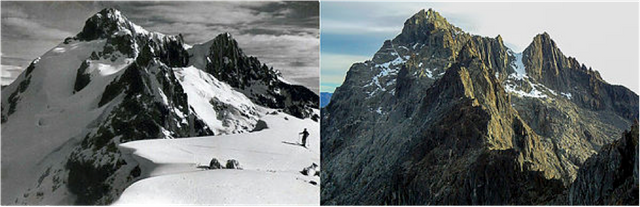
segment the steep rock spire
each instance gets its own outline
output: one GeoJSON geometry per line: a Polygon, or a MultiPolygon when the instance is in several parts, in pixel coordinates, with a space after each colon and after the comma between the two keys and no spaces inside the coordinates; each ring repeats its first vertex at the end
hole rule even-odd
{"type": "Polygon", "coordinates": [[[526,68],[527,74],[536,79],[551,78],[560,76],[560,71],[564,68],[571,67],[570,63],[551,38],[547,32],[535,36],[531,44],[523,51],[523,62],[526,68]]]}
{"type": "Polygon", "coordinates": [[[112,8],[105,8],[88,19],[87,20],[82,30],[76,37],[80,40],[90,41],[95,39],[106,38],[119,31],[124,30],[134,31],[135,29],[133,25],[119,10],[112,8]]]}

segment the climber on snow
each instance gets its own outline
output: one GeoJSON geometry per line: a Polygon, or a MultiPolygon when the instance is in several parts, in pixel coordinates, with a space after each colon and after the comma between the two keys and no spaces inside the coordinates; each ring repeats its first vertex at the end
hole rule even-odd
{"type": "Polygon", "coordinates": [[[307,147],[306,144],[307,136],[308,138],[309,134],[306,128],[305,127],[303,131],[304,132],[298,133],[302,135],[302,141],[301,145],[306,148],[307,147]]]}

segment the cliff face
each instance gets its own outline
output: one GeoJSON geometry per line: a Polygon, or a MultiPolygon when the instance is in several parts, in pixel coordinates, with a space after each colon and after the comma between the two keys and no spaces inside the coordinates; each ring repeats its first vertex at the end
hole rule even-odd
{"type": "Polygon", "coordinates": [[[639,116],[637,107],[632,107],[638,105],[638,96],[630,90],[624,87],[607,84],[600,75],[599,72],[580,64],[575,58],[567,57],[557,48],[556,44],[547,33],[543,33],[536,36],[530,46],[525,49],[523,53],[523,62],[526,68],[527,74],[533,79],[556,91],[572,94],[572,101],[582,107],[597,111],[609,110],[626,119],[633,119],[639,116]]]}
{"type": "Polygon", "coordinates": [[[568,203],[571,205],[638,205],[638,122],[635,122],[629,131],[625,131],[620,139],[602,147],[601,151],[587,160],[579,171],[576,179],[571,186],[568,195],[568,203]]]}
{"type": "Polygon", "coordinates": [[[280,72],[262,63],[255,57],[245,55],[234,38],[229,33],[223,33],[200,47],[208,47],[208,53],[200,57],[191,57],[195,61],[203,62],[205,70],[220,80],[228,83],[248,97],[255,103],[266,107],[283,109],[284,112],[291,114],[299,118],[309,118],[314,116],[313,109],[319,107],[319,96],[307,88],[292,84],[282,81],[282,77],[280,72]]]}
{"type": "MultiPolygon", "coordinates": [[[[543,204],[551,202],[572,183],[579,166],[601,146],[612,141],[614,135],[622,131],[633,120],[611,106],[599,109],[586,107],[574,96],[583,95],[577,91],[563,91],[578,84],[588,84],[590,79],[576,79],[575,84],[561,81],[563,73],[590,74],[598,73],[585,71],[570,72],[573,59],[564,57],[546,34],[539,35],[523,54],[515,54],[503,44],[501,37],[491,38],[471,35],[450,24],[434,10],[422,10],[407,20],[402,33],[392,40],[387,40],[370,61],[355,64],[351,67],[343,84],[337,89],[322,116],[322,154],[323,166],[321,199],[323,204],[444,204],[543,204]]],[[[637,96],[631,92],[630,103],[621,108],[637,113],[637,96]]],[[[597,83],[608,86],[603,80],[597,83]]]]}

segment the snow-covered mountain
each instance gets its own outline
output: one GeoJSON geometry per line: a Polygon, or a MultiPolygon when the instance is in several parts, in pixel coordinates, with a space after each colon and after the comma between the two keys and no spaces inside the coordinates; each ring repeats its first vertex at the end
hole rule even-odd
{"type": "MultiPolygon", "coordinates": [[[[638,95],[625,87],[609,84],[594,70],[563,54],[548,33],[537,34],[530,45],[521,53],[515,53],[504,44],[501,36],[486,37],[470,34],[451,24],[435,10],[420,10],[405,21],[402,32],[392,39],[385,41],[370,61],[352,64],[342,85],[336,89],[329,104],[323,108],[321,125],[323,170],[321,204],[356,205],[529,205],[578,203],[561,197],[569,188],[582,189],[569,194],[575,199],[596,195],[615,203],[629,197],[637,203],[637,173],[633,179],[627,171],[617,174],[600,169],[633,169],[626,161],[619,165],[615,162],[591,164],[592,173],[581,169],[588,160],[615,140],[638,119],[638,95]],[[603,175],[622,179],[618,181],[588,179],[583,177],[603,175]],[[572,186],[577,176],[582,178],[578,188],[572,186]],[[630,184],[619,187],[628,178],[630,184]],[[606,190],[618,188],[620,193],[606,190]],[[592,182],[595,186],[587,189],[592,182]]],[[[607,203],[591,199],[581,204],[592,205],[607,203]]],[[[608,161],[616,159],[597,158],[608,161]]]]}
{"type": "MultiPolygon", "coordinates": [[[[288,84],[277,71],[244,54],[230,34],[222,34],[207,43],[191,46],[185,44],[181,35],[166,35],[149,31],[131,22],[117,10],[108,8],[101,11],[87,20],[82,31],[34,60],[14,82],[2,90],[2,204],[108,204],[116,200],[124,189],[147,173],[136,159],[119,149],[120,144],[143,139],[164,139],[247,133],[271,126],[264,118],[270,114],[288,113],[296,118],[291,121],[308,123],[310,128],[317,126],[318,112],[318,96],[305,87],[288,84]],[[304,122],[311,117],[314,121],[304,122]]],[[[316,156],[319,163],[319,155],[308,154],[304,156],[316,156]]]]}

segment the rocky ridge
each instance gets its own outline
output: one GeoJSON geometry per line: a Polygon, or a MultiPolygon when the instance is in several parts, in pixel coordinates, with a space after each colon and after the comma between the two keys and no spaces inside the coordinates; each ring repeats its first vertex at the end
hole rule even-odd
{"type": "Polygon", "coordinates": [[[598,73],[578,65],[576,60],[563,55],[546,33],[536,36],[533,42],[522,54],[514,53],[504,45],[500,36],[493,38],[471,35],[450,24],[436,12],[431,10],[422,10],[407,20],[401,34],[392,40],[387,40],[370,61],[354,64],[348,72],[344,84],[337,89],[322,116],[322,157],[323,163],[322,204],[441,204],[476,204],[543,204],[551,202],[573,182],[580,165],[604,144],[609,143],[638,116],[638,96],[624,87],[609,85],[600,78],[598,73]],[[594,96],[586,85],[592,85],[612,91],[594,96]],[[599,108],[585,105],[600,96],[599,108]],[[561,81],[566,76],[573,77],[572,81],[561,81]]]}

